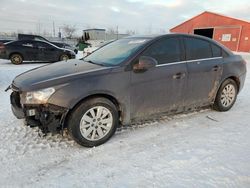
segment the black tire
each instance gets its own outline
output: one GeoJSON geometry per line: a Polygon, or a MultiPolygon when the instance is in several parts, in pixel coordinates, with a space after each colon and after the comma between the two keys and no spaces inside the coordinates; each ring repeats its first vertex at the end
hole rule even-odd
{"type": "Polygon", "coordinates": [[[71,58],[66,54],[62,54],[59,59],[61,61],[66,61],[71,58]]]}
{"type": "Polygon", "coordinates": [[[213,109],[217,110],[218,111],[227,111],[232,108],[237,98],[238,91],[238,87],[235,81],[231,79],[226,79],[221,85],[217,93],[214,104],[213,105],[213,109]],[[225,95],[225,91],[228,87],[232,89],[231,94],[231,96],[224,97],[225,95]],[[223,101],[224,98],[229,99],[223,101]],[[231,101],[227,103],[226,102],[226,101],[231,101]]]}
{"type": "Polygon", "coordinates": [[[12,63],[13,64],[17,65],[22,64],[23,60],[23,58],[20,54],[16,53],[15,53],[11,55],[10,58],[10,59],[12,63]]]}
{"type": "MultiPolygon", "coordinates": [[[[86,147],[94,147],[102,144],[109,140],[115,132],[118,125],[119,121],[118,119],[120,118],[118,117],[118,111],[115,105],[111,101],[105,98],[93,98],[86,101],[83,101],[80,105],[77,106],[72,112],[67,122],[67,126],[69,133],[73,139],[79,144],[86,147]],[[112,123],[109,124],[109,131],[107,131],[105,129],[100,128],[100,127],[96,128],[98,126],[98,121],[106,120],[103,117],[102,120],[96,119],[95,125],[93,125],[94,124],[93,121],[92,121],[92,123],[87,123],[85,122],[86,124],[89,125],[88,129],[87,128],[83,128],[86,129],[85,131],[86,134],[89,134],[92,139],[93,134],[95,134],[97,137],[100,137],[99,132],[97,133],[98,130],[96,130],[100,128],[103,132],[105,132],[102,138],[96,140],[89,140],[90,138],[86,138],[86,135],[85,136],[83,135],[84,133],[82,133],[82,129],[80,128],[82,124],[81,124],[83,120],[82,120],[86,114],[90,113],[90,110],[94,108],[103,107],[106,110],[107,109],[107,112],[111,112],[107,116],[104,116],[109,118],[109,116],[112,117],[112,123]],[[89,133],[86,133],[87,132],[90,130],[90,132],[89,133]],[[92,129],[92,131],[90,129],[92,129]]],[[[93,118],[97,118],[98,111],[96,115],[96,117],[93,118]]],[[[103,110],[102,110],[102,113],[103,113],[103,110]]],[[[95,120],[95,119],[92,119],[92,120],[95,120]]],[[[86,126],[85,124],[84,126],[86,126]]]]}

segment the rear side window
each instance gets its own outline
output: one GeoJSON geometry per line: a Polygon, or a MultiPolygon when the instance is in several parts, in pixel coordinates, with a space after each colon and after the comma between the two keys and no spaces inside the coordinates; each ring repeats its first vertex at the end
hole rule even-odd
{"type": "Polygon", "coordinates": [[[213,57],[222,57],[222,49],[218,46],[214,44],[211,43],[212,51],[213,53],[213,57]]]}
{"type": "Polygon", "coordinates": [[[212,56],[212,51],[210,45],[210,43],[206,41],[201,39],[191,38],[185,38],[185,42],[186,54],[186,59],[189,60],[203,59],[207,58],[211,58],[212,56]]]}
{"type": "Polygon", "coordinates": [[[158,64],[164,64],[168,63],[181,61],[181,55],[180,42],[179,38],[175,37],[171,37],[173,38],[169,38],[161,39],[153,44],[147,49],[143,52],[143,56],[149,56],[155,58],[158,62],[158,64]]]}

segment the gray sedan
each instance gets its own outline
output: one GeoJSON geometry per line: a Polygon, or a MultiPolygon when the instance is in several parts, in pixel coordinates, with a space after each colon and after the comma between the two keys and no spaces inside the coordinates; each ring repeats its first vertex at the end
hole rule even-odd
{"type": "Polygon", "coordinates": [[[195,110],[201,107],[211,106],[218,111],[227,111],[234,105],[237,95],[244,85],[246,73],[246,63],[240,56],[236,55],[217,42],[200,36],[177,34],[170,34],[158,36],[135,36],[118,40],[101,48],[82,60],[73,60],[47,65],[24,73],[16,77],[10,87],[12,91],[11,98],[12,109],[17,118],[25,118],[28,125],[32,126],[38,126],[45,132],[63,131],[66,127],[74,140],[81,145],[88,147],[97,146],[107,141],[115,132],[119,125],[125,126],[133,122],[156,117],[166,114],[170,114],[195,110]]]}

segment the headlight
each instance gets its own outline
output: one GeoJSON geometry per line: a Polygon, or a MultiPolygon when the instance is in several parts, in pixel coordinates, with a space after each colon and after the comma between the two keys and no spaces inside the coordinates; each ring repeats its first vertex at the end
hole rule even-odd
{"type": "Polygon", "coordinates": [[[55,89],[53,88],[47,88],[45,89],[44,89],[36,91],[23,93],[23,95],[21,97],[21,103],[24,104],[43,104],[47,103],[47,102],[50,97],[55,91],[55,89]]]}

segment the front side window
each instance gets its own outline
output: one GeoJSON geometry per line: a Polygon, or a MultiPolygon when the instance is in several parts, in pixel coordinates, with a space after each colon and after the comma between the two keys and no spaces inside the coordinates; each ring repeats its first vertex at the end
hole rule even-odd
{"type": "Polygon", "coordinates": [[[175,37],[171,37],[173,38],[167,38],[158,40],[147,49],[146,49],[142,55],[145,56],[149,56],[157,60],[158,62],[158,64],[164,64],[168,63],[181,61],[181,52],[179,38],[175,37]]]}
{"type": "Polygon", "coordinates": [[[186,60],[191,60],[202,59],[211,58],[212,56],[212,51],[209,42],[201,39],[191,38],[191,37],[189,38],[185,37],[184,42],[185,40],[186,56],[186,60]]]}

